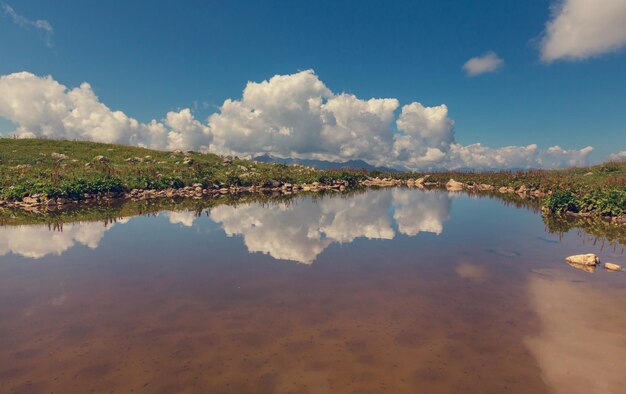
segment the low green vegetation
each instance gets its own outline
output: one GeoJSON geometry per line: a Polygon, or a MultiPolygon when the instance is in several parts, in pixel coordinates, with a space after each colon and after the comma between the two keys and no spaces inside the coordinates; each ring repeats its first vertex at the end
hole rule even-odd
{"type": "MultiPolygon", "coordinates": [[[[0,200],[19,201],[25,197],[39,194],[51,198],[66,198],[79,201],[86,194],[127,192],[133,189],[156,189],[180,188],[200,183],[203,187],[260,186],[272,186],[279,182],[295,184],[311,183],[331,184],[336,181],[346,181],[352,186],[369,177],[390,178],[405,180],[419,178],[425,174],[410,172],[383,173],[379,171],[347,170],[316,170],[306,166],[262,163],[236,158],[228,158],[208,153],[152,150],[136,147],[86,142],[37,139],[0,139],[0,200]]],[[[517,189],[523,186],[527,189],[550,193],[542,202],[545,210],[557,214],[568,212],[616,217],[626,215],[626,162],[608,162],[601,165],[560,170],[504,171],[484,172],[432,172],[427,181],[442,187],[450,178],[469,185],[486,184],[517,189]]]]}
{"type": "Polygon", "coordinates": [[[81,199],[85,193],[121,192],[136,189],[151,189],[160,190],[201,184],[205,186],[260,186],[271,185],[273,181],[296,184],[317,182],[327,184],[339,180],[355,184],[366,176],[362,171],[342,170],[316,170],[308,167],[254,162],[237,158],[226,158],[213,154],[177,151],[173,152],[152,150],[136,147],[86,142],[34,139],[0,139],[0,199],[15,201],[34,194],[43,194],[50,198],[81,199]]]}
{"type": "MultiPolygon", "coordinates": [[[[558,214],[569,212],[616,217],[626,215],[626,162],[608,162],[600,165],[556,170],[504,171],[482,172],[436,172],[431,174],[428,181],[444,185],[450,178],[470,185],[486,184],[498,187],[511,187],[516,190],[523,186],[528,190],[537,190],[545,193],[552,192],[543,201],[544,208],[549,212],[558,214]]],[[[412,173],[382,174],[374,175],[405,178],[411,178],[421,175],[412,173]]]]}

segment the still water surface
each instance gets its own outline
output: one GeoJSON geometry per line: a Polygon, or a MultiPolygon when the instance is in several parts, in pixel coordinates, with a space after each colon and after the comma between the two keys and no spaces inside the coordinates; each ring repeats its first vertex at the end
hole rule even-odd
{"type": "Polygon", "coordinates": [[[597,253],[602,260],[626,265],[623,246],[601,242],[575,230],[559,236],[547,232],[539,214],[488,198],[473,198],[466,195],[403,189],[384,189],[351,196],[304,197],[277,204],[222,205],[200,212],[167,212],[118,220],[113,223],[85,222],[62,225],[62,231],[43,225],[0,227],[0,392],[33,393],[141,392],[266,393],[505,393],[622,393],[626,383],[626,273],[586,272],[565,265],[563,258],[576,253],[597,253]]]}

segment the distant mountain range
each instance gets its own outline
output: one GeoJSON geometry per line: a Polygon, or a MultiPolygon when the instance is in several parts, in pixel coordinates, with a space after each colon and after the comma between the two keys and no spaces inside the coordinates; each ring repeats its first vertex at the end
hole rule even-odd
{"type": "Polygon", "coordinates": [[[298,164],[324,170],[331,169],[344,169],[348,168],[353,169],[363,169],[369,171],[377,170],[385,172],[397,172],[401,170],[391,168],[374,166],[362,160],[351,160],[344,162],[337,162],[309,159],[285,158],[274,157],[274,156],[267,154],[253,157],[253,160],[268,163],[293,164],[298,164]]]}
{"type": "MultiPolygon", "coordinates": [[[[282,158],[276,157],[269,154],[265,154],[254,157],[253,160],[266,163],[293,164],[297,164],[311,167],[322,170],[333,169],[363,169],[369,171],[396,172],[409,171],[403,168],[394,168],[374,166],[362,160],[351,160],[344,162],[338,162],[310,159],[282,158]]],[[[485,172],[508,171],[515,172],[519,171],[526,172],[531,169],[518,167],[514,168],[489,168],[491,169],[478,168],[462,167],[451,170],[441,167],[433,167],[435,168],[422,169],[421,172],[447,172],[451,171],[458,172],[485,172]]]]}

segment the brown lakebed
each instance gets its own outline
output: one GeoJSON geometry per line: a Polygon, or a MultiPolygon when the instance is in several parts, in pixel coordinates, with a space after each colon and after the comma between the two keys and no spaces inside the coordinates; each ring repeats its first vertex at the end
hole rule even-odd
{"type": "Polygon", "coordinates": [[[128,217],[115,221],[85,221],[53,226],[45,224],[0,227],[0,391],[9,393],[126,392],[309,393],[450,392],[618,393],[626,383],[626,273],[597,269],[592,273],[569,267],[563,258],[577,253],[595,253],[603,260],[626,265],[623,244],[577,229],[551,234],[538,213],[491,198],[478,198],[459,193],[396,188],[320,197],[306,196],[278,202],[247,202],[195,210],[168,210],[153,215],[128,217]]]}

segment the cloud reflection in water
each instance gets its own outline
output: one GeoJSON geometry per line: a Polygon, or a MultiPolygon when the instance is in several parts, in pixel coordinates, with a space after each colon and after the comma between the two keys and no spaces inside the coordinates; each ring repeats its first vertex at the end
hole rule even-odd
{"type": "MultiPolygon", "coordinates": [[[[441,235],[444,222],[448,217],[452,200],[447,193],[427,192],[405,189],[387,189],[350,196],[325,197],[320,199],[304,198],[291,200],[288,204],[268,204],[253,203],[235,206],[220,205],[210,210],[209,219],[220,225],[228,236],[242,236],[249,253],[260,252],[276,258],[310,264],[332,243],[349,243],[358,238],[391,240],[399,233],[413,237],[422,231],[441,235]]],[[[32,258],[40,258],[50,254],[61,254],[79,243],[95,249],[111,225],[107,226],[99,222],[66,224],[62,231],[51,231],[48,226],[0,227],[0,255],[11,253],[32,258]]],[[[198,219],[196,213],[188,211],[170,212],[163,213],[170,223],[192,228],[198,219]]]]}

